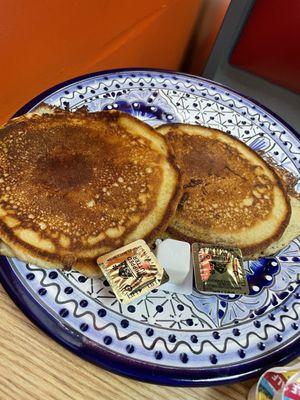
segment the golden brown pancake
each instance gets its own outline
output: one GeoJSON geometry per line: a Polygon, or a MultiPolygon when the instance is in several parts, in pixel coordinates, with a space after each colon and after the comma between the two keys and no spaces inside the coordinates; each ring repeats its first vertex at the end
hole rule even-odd
{"type": "Polygon", "coordinates": [[[89,275],[100,274],[95,262],[98,256],[139,238],[144,238],[148,241],[165,229],[170,218],[174,213],[181,194],[180,175],[171,151],[165,140],[152,128],[127,114],[113,111],[93,113],[82,112],[74,113],[57,111],[52,114],[38,115],[29,114],[13,120],[0,129],[0,237],[7,249],[21,259],[45,267],[73,267],[89,275]]]}
{"type": "Polygon", "coordinates": [[[299,177],[297,177],[287,170],[276,164],[274,160],[266,154],[262,152],[260,152],[261,155],[274,170],[280,179],[288,196],[289,196],[291,208],[291,215],[289,223],[281,237],[276,241],[272,243],[263,251],[254,255],[253,257],[256,258],[273,255],[281,251],[285,247],[293,240],[300,235],[300,193],[296,192],[295,187],[298,181],[299,181],[299,177]]]}
{"type": "Polygon", "coordinates": [[[289,200],[279,178],[261,157],[239,140],[220,131],[199,126],[180,124],[170,124],[158,128],[159,132],[164,135],[173,148],[178,163],[183,173],[184,192],[176,213],[170,224],[169,231],[178,237],[187,240],[241,247],[244,256],[248,257],[262,251],[272,243],[280,238],[289,222],[291,212],[289,200]]]}

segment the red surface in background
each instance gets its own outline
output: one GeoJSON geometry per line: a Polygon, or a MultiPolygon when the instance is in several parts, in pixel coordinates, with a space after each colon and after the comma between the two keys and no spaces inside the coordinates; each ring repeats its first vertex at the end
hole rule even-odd
{"type": "Polygon", "coordinates": [[[267,79],[296,92],[300,94],[300,0],[257,0],[245,26],[238,42],[230,59],[230,63],[236,66],[267,79]]]}
{"type": "Polygon", "coordinates": [[[0,65],[0,124],[4,122],[22,106],[43,91],[59,83],[80,75],[105,69],[128,67],[147,67],[175,69],[180,67],[202,0],[153,0],[149,1],[131,0],[22,0],[1,1],[0,22],[0,46],[1,50],[0,65]]]}

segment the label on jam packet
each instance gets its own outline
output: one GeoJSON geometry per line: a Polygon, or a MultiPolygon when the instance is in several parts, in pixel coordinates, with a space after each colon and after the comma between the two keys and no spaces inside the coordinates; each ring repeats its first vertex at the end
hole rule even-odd
{"type": "Polygon", "coordinates": [[[287,382],[287,377],[283,374],[272,370],[265,373],[264,373],[259,382],[258,387],[258,391],[257,396],[258,400],[262,400],[267,399],[273,400],[282,393],[283,388],[285,383],[287,382]]]}
{"type": "Polygon", "coordinates": [[[299,400],[300,398],[300,372],[298,369],[298,373],[294,374],[295,375],[291,378],[289,380],[285,386],[284,389],[282,399],[285,400],[299,400]]]}
{"type": "Polygon", "coordinates": [[[119,301],[126,304],[149,292],[168,281],[169,277],[159,263],[144,240],[139,240],[122,247],[98,258],[97,262],[107,280],[119,301]]]}
{"type": "Polygon", "coordinates": [[[243,266],[242,255],[241,250],[237,248],[227,248],[219,246],[197,243],[193,243],[192,248],[193,260],[196,288],[200,291],[215,293],[248,294],[249,292],[248,284],[243,266]]]}
{"type": "Polygon", "coordinates": [[[293,399],[300,399],[300,397],[293,398],[294,393],[297,389],[297,385],[293,385],[293,383],[297,383],[297,370],[294,370],[293,367],[290,367],[286,370],[279,368],[272,369],[265,372],[259,380],[258,385],[257,383],[256,398],[258,400],[280,400],[284,399],[288,400],[293,399]],[[286,395],[286,397],[283,396],[286,395]]]}

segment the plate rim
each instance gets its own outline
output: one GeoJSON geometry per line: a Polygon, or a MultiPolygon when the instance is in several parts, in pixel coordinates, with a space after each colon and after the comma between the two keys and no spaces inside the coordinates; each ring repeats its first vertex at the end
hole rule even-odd
{"type": "MultiPolygon", "coordinates": [[[[31,321],[58,343],[82,358],[100,366],[111,372],[150,383],[175,386],[209,386],[221,384],[229,384],[248,379],[262,373],[266,368],[258,367],[257,363],[261,363],[261,358],[252,360],[234,367],[229,367],[216,366],[206,371],[200,370],[197,374],[194,368],[185,370],[173,367],[162,367],[157,375],[157,366],[148,364],[134,360],[122,355],[118,355],[86,337],[68,325],[64,324],[65,329],[61,329],[61,323],[50,314],[45,312],[40,304],[27,291],[19,280],[12,279],[15,275],[6,258],[1,256],[0,280],[4,288],[14,302],[31,321]],[[236,371],[234,375],[231,374],[236,371]]],[[[108,74],[116,74],[124,72],[143,72],[164,73],[201,80],[225,89],[252,102],[268,113],[288,129],[295,138],[300,142],[300,134],[282,118],[259,102],[227,86],[203,77],[165,69],[147,68],[140,68],[119,68],[99,71],[78,76],[55,85],[39,94],[20,108],[11,118],[17,117],[27,112],[46,97],[67,86],[83,80],[108,74]]],[[[299,355],[300,337],[276,352],[268,354],[262,357],[265,361],[268,369],[274,364],[279,365],[290,361],[299,355]]]]}
{"type": "Polygon", "coordinates": [[[86,79],[104,75],[107,74],[115,74],[125,72],[148,72],[165,73],[198,79],[202,80],[221,87],[240,96],[245,98],[258,106],[267,112],[281,123],[286,126],[297,139],[300,140],[300,133],[281,117],[269,108],[253,98],[242,93],[237,90],[233,89],[228,86],[213,80],[192,74],[167,69],[138,67],[129,68],[118,68],[98,71],[81,75],[76,77],[71,78],[55,85],[45,90],[26,103],[13,114],[11,118],[15,118],[26,113],[41,101],[56,91],[79,81],[86,79]]]}
{"type": "Polygon", "coordinates": [[[17,306],[29,319],[52,339],[65,348],[83,359],[114,373],[147,383],[183,387],[205,387],[226,384],[231,384],[246,380],[261,374],[266,370],[274,366],[283,365],[296,358],[299,354],[300,337],[277,351],[237,366],[224,367],[220,366],[212,367],[205,371],[193,368],[184,370],[180,368],[162,366],[157,374],[157,365],[131,359],[123,355],[118,354],[103,347],[96,342],[86,337],[66,323],[62,324],[49,313],[45,312],[41,305],[27,290],[18,279],[14,279],[16,276],[5,256],[0,256],[0,280],[5,290],[17,306]],[[254,367],[261,359],[265,359],[267,367],[254,367]]]}

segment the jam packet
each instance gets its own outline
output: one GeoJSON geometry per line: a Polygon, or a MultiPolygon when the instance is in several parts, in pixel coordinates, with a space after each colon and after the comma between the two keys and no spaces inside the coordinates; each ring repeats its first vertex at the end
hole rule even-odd
{"type": "Polygon", "coordinates": [[[122,247],[98,258],[97,262],[103,273],[110,285],[118,300],[122,303],[126,304],[149,292],[168,281],[169,277],[165,271],[161,266],[152,252],[144,240],[139,240],[122,247]]]}
{"type": "Polygon", "coordinates": [[[257,400],[300,400],[300,363],[291,367],[280,367],[272,368],[263,373],[258,382],[256,386],[255,397],[253,397],[257,400]]]}
{"type": "Polygon", "coordinates": [[[237,248],[227,248],[219,246],[199,243],[194,243],[192,246],[192,251],[196,288],[200,291],[215,293],[248,294],[249,292],[248,284],[243,266],[242,255],[241,250],[237,248]]]}
{"type": "Polygon", "coordinates": [[[299,400],[300,398],[300,372],[298,369],[298,372],[293,375],[288,381],[284,388],[282,399],[285,400],[299,400]]]}

